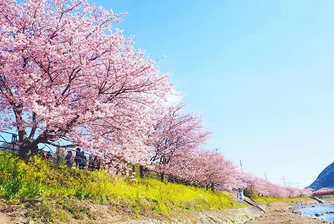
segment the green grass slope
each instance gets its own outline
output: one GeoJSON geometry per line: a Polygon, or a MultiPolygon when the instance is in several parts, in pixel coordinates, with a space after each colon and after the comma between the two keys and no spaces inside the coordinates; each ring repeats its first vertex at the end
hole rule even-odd
{"type": "Polygon", "coordinates": [[[130,218],[157,217],[167,218],[181,212],[224,209],[225,208],[242,207],[243,205],[235,202],[227,192],[214,192],[201,188],[170,183],[166,184],[152,178],[135,181],[127,180],[126,178],[114,177],[109,176],[105,171],[87,171],[68,168],[62,165],[58,166],[50,164],[37,157],[35,157],[28,165],[14,155],[0,152],[0,199],[6,204],[14,204],[23,206],[26,212],[25,216],[34,220],[41,220],[42,222],[51,223],[67,222],[70,218],[95,220],[100,218],[98,214],[93,208],[97,206],[107,206],[108,210],[114,215],[118,213],[130,218]]]}

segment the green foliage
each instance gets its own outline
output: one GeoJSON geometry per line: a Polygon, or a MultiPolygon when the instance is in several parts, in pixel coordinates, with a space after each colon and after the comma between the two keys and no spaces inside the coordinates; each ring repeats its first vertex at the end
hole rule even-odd
{"type": "Polygon", "coordinates": [[[42,202],[32,206],[32,208],[28,210],[27,216],[28,216],[34,219],[41,218],[41,221],[44,223],[51,223],[55,221],[56,219],[56,213],[52,207],[47,203],[46,202],[42,202]]]}
{"type": "Polygon", "coordinates": [[[254,191],[250,189],[244,189],[244,195],[248,197],[253,198],[257,196],[257,193],[254,191]]]}
{"type": "Polygon", "coordinates": [[[332,195],[324,195],[322,196],[318,196],[318,197],[327,201],[334,201],[334,196],[332,195]]]}
{"type": "Polygon", "coordinates": [[[200,188],[178,184],[169,183],[167,184],[151,178],[135,181],[109,176],[104,170],[96,171],[90,171],[67,168],[66,166],[56,166],[42,160],[38,157],[34,157],[31,162],[27,164],[12,154],[0,152],[0,198],[9,201],[17,200],[26,201],[39,201],[36,208],[28,214],[31,217],[43,217],[44,222],[51,222],[55,219],[54,214],[54,210],[60,209],[70,213],[76,218],[81,219],[83,215],[87,216],[91,219],[96,218],[89,208],[81,205],[74,201],[87,200],[92,201],[97,204],[107,204],[112,205],[116,210],[120,210],[136,217],[153,213],[166,215],[170,213],[199,210],[229,208],[242,206],[231,199],[229,193],[225,192],[214,192],[200,188]],[[56,199],[60,202],[58,207],[50,207],[46,201],[51,199],[56,199]]]}
{"type": "Polygon", "coordinates": [[[41,184],[38,180],[38,177],[33,174],[29,172],[29,166],[19,159],[14,156],[10,154],[4,153],[0,153],[0,197],[6,200],[21,199],[29,199],[37,196],[42,193],[43,186],[41,184]]]}

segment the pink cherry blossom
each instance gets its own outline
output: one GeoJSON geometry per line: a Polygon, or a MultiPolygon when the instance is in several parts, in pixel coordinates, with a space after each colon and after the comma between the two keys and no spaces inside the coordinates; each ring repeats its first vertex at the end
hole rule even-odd
{"type": "Polygon", "coordinates": [[[143,51],[134,49],[132,39],[124,37],[121,31],[113,26],[122,20],[122,16],[102,8],[91,5],[85,0],[28,0],[18,3],[13,0],[0,0],[0,49],[0,109],[2,118],[0,122],[0,129],[7,130],[16,127],[18,133],[20,146],[20,156],[25,157],[31,148],[36,148],[39,143],[44,143],[54,145],[63,145],[61,141],[81,146],[90,151],[104,150],[122,156],[130,161],[137,162],[147,157],[148,149],[143,143],[154,125],[150,116],[152,109],[159,107],[171,89],[171,84],[167,82],[168,75],[161,75],[153,60],[145,56],[143,51]]]}
{"type": "Polygon", "coordinates": [[[40,143],[63,147],[80,146],[87,151],[103,155],[106,168],[110,173],[129,174],[128,164],[151,165],[158,171],[195,185],[214,188],[218,190],[250,189],[263,196],[292,197],[311,194],[309,190],[301,190],[275,185],[263,179],[240,173],[235,165],[218,152],[203,149],[211,132],[204,129],[201,117],[194,113],[184,113],[184,103],[166,107],[166,99],[174,94],[172,86],[168,81],[169,74],[161,75],[155,60],[145,56],[145,52],[134,48],[132,38],[126,38],[121,31],[114,26],[121,21],[124,14],[116,14],[109,10],[89,4],[87,0],[26,0],[18,2],[14,0],[0,0],[0,130],[16,130],[19,138],[19,155],[27,160],[40,143]]]}

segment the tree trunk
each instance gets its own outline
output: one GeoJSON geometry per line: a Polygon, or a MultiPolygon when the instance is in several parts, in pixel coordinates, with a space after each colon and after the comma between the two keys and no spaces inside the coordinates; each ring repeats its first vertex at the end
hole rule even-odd
{"type": "MultiPolygon", "coordinates": [[[[31,159],[32,156],[37,154],[38,152],[38,141],[33,141],[27,138],[25,133],[20,139],[22,139],[19,143],[19,151],[18,153],[19,157],[20,157],[27,162],[31,159]]],[[[20,133],[19,134],[20,136],[20,133]]]]}
{"type": "MultiPolygon", "coordinates": [[[[17,126],[18,132],[18,136],[19,150],[18,154],[21,158],[27,162],[33,155],[38,153],[38,144],[45,136],[40,135],[36,140],[33,140],[37,127],[36,120],[36,115],[34,112],[32,117],[34,125],[31,130],[29,137],[28,138],[27,133],[24,126],[21,124],[17,126]]],[[[23,123],[23,106],[24,105],[20,104],[14,106],[13,111],[15,115],[16,121],[19,123],[23,123]]],[[[25,57],[24,61],[26,62],[27,59],[25,57]]],[[[24,68],[26,65],[26,64],[25,65],[24,63],[24,68]]]]}
{"type": "Polygon", "coordinates": [[[25,144],[27,145],[20,146],[18,156],[19,154],[19,158],[20,157],[27,162],[31,159],[32,156],[38,153],[38,147],[36,146],[31,145],[33,144],[25,144]]]}
{"type": "Polygon", "coordinates": [[[61,158],[60,155],[56,155],[56,163],[59,167],[60,164],[60,162],[61,158]]]}
{"type": "Polygon", "coordinates": [[[164,177],[165,175],[165,173],[163,172],[161,173],[160,174],[160,179],[162,183],[165,179],[164,177]]]}
{"type": "Polygon", "coordinates": [[[39,135],[36,139],[29,138],[28,139],[25,131],[19,131],[19,156],[26,161],[26,162],[30,160],[32,156],[38,154],[39,150],[38,148],[38,144],[41,143],[45,142],[47,139],[47,135],[43,133],[44,134],[39,135]]]}
{"type": "Polygon", "coordinates": [[[211,183],[211,190],[214,191],[215,190],[214,187],[214,183],[211,183]]]}
{"type": "Polygon", "coordinates": [[[144,176],[144,168],[141,164],[140,167],[140,178],[142,178],[143,180],[144,176]]]}
{"type": "Polygon", "coordinates": [[[28,161],[30,156],[29,155],[31,154],[29,148],[27,147],[22,146],[24,147],[22,147],[20,146],[18,155],[20,155],[18,156],[27,161],[28,161]]]}

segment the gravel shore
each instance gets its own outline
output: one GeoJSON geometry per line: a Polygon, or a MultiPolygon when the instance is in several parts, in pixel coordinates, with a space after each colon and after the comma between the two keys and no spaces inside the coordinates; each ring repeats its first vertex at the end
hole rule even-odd
{"type": "Polygon", "coordinates": [[[288,210],[286,203],[275,203],[268,206],[268,212],[260,216],[249,222],[249,224],[320,224],[327,223],[327,222],[317,219],[309,217],[307,217],[296,214],[290,213],[292,212],[288,210]]]}

